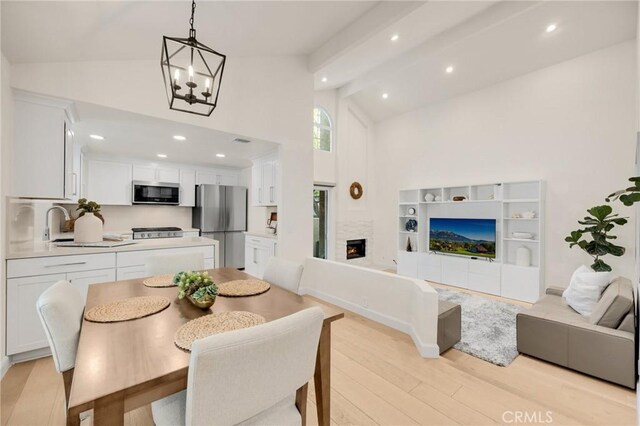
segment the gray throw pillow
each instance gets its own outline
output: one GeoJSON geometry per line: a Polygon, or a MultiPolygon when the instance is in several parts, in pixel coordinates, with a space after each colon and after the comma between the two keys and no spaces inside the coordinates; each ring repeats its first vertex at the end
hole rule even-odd
{"type": "Polygon", "coordinates": [[[633,305],[633,290],[631,282],[625,278],[619,277],[612,282],[604,291],[600,299],[593,309],[590,318],[590,323],[615,329],[619,326],[623,319],[629,312],[633,305]]]}

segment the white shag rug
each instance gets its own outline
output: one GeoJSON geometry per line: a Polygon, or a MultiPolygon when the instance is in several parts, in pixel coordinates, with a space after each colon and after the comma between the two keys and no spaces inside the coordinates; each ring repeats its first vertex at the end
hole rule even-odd
{"type": "Polygon", "coordinates": [[[439,298],[461,305],[461,320],[462,324],[461,339],[454,347],[456,349],[499,366],[508,366],[518,355],[516,340],[516,315],[524,309],[522,307],[461,292],[439,288],[435,288],[439,294],[439,298]]]}

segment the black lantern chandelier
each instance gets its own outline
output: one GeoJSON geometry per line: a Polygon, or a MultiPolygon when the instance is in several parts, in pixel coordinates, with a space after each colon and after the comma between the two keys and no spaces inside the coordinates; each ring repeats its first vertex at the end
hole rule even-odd
{"type": "Polygon", "coordinates": [[[163,43],[161,57],[161,66],[170,109],[206,116],[210,116],[217,104],[220,87],[226,56],[221,54],[197,41],[194,26],[195,1],[192,1],[189,36],[188,38],[179,38],[163,36],[163,43]]]}

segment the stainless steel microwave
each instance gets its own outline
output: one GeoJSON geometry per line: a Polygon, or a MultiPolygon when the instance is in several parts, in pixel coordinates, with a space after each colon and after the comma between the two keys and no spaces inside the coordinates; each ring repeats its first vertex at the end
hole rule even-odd
{"type": "Polygon", "coordinates": [[[146,182],[145,181],[132,181],[132,200],[133,204],[148,204],[171,205],[180,205],[180,185],[176,183],[146,182]]]}

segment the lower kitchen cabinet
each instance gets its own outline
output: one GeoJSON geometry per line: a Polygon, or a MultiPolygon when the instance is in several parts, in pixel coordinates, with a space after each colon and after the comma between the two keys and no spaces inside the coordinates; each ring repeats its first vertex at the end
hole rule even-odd
{"type": "MultiPolygon", "coordinates": [[[[48,348],[48,343],[36,307],[37,300],[44,291],[60,280],[66,280],[79,290],[85,302],[89,285],[143,277],[147,276],[144,263],[149,256],[176,253],[203,253],[205,260],[205,268],[210,269],[215,267],[215,246],[197,246],[160,249],[155,249],[93,254],[39,257],[7,260],[7,295],[6,304],[7,326],[6,336],[7,346],[7,355],[25,354],[22,358],[29,358],[28,352],[48,348]]],[[[42,355],[37,353],[30,356],[42,355]]]]}
{"type": "Polygon", "coordinates": [[[277,239],[260,237],[249,235],[247,235],[245,239],[245,272],[258,278],[262,278],[268,262],[270,258],[276,256],[277,239]]]}
{"type": "Polygon", "coordinates": [[[48,288],[57,282],[66,279],[66,274],[53,274],[30,277],[7,279],[7,354],[11,355],[32,350],[43,348],[49,345],[37,313],[36,302],[40,295],[48,288]]]}

